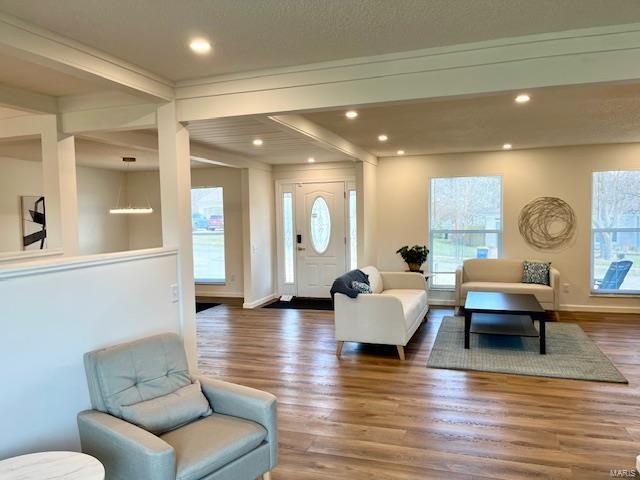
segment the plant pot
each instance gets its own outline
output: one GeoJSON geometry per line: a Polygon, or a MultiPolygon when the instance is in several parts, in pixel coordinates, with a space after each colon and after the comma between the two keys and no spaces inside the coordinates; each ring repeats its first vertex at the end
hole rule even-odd
{"type": "Polygon", "coordinates": [[[421,264],[413,263],[408,263],[409,271],[412,272],[421,272],[421,268],[420,270],[421,264]]]}

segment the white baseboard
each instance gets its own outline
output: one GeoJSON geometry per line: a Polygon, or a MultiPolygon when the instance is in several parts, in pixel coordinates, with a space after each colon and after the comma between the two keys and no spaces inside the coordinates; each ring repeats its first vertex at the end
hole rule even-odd
{"type": "Polygon", "coordinates": [[[567,304],[563,305],[560,305],[560,311],[586,312],[603,313],[640,313],[640,307],[620,306],[594,305],[576,305],[567,304]]]}
{"type": "Polygon", "coordinates": [[[243,304],[243,308],[246,309],[252,309],[258,307],[278,298],[279,297],[275,294],[271,294],[262,298],[255,300],[251,302],[244,302],[243,304]]]}
{"type": "Polygon", "coordinates": [[[455,306],[455,300],[440,299],[436,299],[432,301],[430,299],[429,304],[431,306],[447,306],[452,307],[450,306],[455,306]]]}
{"type": "Polygon", "coordinates": [[[198,291],[196,288],[196,297],[202,297],[235,298],[241,298],[245,295],[241,292],[214,292],[198,291]]]}

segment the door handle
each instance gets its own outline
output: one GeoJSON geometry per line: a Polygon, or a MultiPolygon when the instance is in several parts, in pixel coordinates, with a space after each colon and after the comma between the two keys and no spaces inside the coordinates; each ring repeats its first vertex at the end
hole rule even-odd
{"type": "Polygon", "coordinates": [[[298,251],[302,251],[307,250],[305,249],[307,248],[298,246],[297,249],[298,251]]]}

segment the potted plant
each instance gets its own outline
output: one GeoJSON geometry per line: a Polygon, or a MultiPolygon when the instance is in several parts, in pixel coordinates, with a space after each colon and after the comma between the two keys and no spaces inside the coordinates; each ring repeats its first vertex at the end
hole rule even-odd
{"type": "Polygon", "coordinates": [[[399,254],[407,264],[411,272],[422,272],[421,267],[426,261],[429,251],[426,246],[415,245],[412,247],[404,246],[399,249],[395,252],[399,254]]]}

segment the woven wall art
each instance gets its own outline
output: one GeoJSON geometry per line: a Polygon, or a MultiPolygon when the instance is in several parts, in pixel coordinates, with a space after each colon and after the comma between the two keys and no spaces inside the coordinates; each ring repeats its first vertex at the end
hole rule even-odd
{"type": "Polygon", "coordinates": [[[555,197],[538,197],[526,205],[520,213],[518,226],[521,234],[527,243],[537,248],[546,250],[559,248],[568,243],[573,237],[576,229],[575,214],[572,208],[562,199],[555,197]]]}

